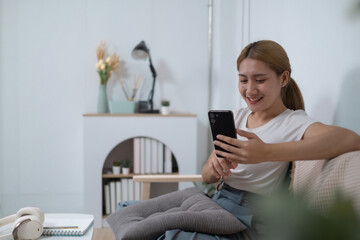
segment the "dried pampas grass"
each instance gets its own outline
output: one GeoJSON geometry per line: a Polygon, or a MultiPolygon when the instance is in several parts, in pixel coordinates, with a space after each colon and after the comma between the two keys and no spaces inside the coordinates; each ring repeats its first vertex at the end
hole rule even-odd
{"type": "Polygon", "coordinates": [[[113,55],[107,57],[105,61],[104,57],[105,59],[106,50],[106,46],[105,42],[101,41],[99,45],[97,46],[96,51],[97,59],[98,61],[96,65],[97,71],[99,75],[100,79],[100,84],[105,85],[103,84],[107,84],[112,72],[114,72],[118,71],[120,66],[120,62],[119,57],[118,57],[115,52],[113,55]]]}

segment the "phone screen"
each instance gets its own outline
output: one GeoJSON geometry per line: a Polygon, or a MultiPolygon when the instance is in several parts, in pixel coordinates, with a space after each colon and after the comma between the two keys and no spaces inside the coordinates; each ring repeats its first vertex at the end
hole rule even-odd
{"type": "MultiPolygon", "coordinates": [[[[215,140],[217,135],[219,134],[227,136],[234,138],[237,138],[233,114],[232,111],[228,110],[212,110],[208,112],[208,115],[212,134],[213,140],[215,140]]],[[[227,151],[217,146],[213,146],[215,147],[215,149],[227,152],[227,151]]],[[[216,156],[220,157],[222,156],[218,155],[216,156]]]]}

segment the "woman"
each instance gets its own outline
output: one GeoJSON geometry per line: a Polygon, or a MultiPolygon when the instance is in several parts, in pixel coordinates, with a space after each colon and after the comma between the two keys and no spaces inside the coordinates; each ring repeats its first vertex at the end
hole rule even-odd
{"type": "Polygon", "coordinates": [[[247,239],[260,236],[268,231],[262,227],[260,218],[254,215],[255,203],[254,198],[259,198],[272,194],[283,183],[290,161],[332,158],[343,153],[360,149],[360,136],[349,130],[316,122],[305,114],[302,95],[296,83],[291,77],[291,67],[286,53],[280,45],[272,41],[259,41],[250,44],[242,51],[237,61],[237,68],[239,72],[239,91],[248,107],[236,110],[234,115],[238,138],[236,139],[218,135],[214,144],[229,152],[214,150],[202,168],[202,177],[206,183],[215,183],[221,180],[225,181],[222,187],[215,195],[213,200],[244,223],[249,228],[241,233],[223,236],[213,236],[208,234],[187,232],[180,230],[169,230],[157,239],[247,239]],[[223,157],[217,157],[216,154],[223,157]]]}
{"type": "Polygon", "coordinates": [[[251,203],[249,199],[256,195],[268,195],[274,192],[283,181],[290,162],[296,160],[307,160],[332,158],[343,153],[360,149],[360,136],[349,130],[316,122],[307,116],[304,110],[304,105],[302,95],[295,81],[291,77],[291,69],[288,57],[284,49],[276,42],[263,40],[249,44],[241,53],[237,60],[237,67],[239,74],[239,91],[248,106],[235,111],[235,124],[237,129],[238,139],[218,135],[214,144],[229,152],[214,150],[203,167],[202,174],[204,181],[208,183],[214,183],[223,178],[225,187],[215,195],[214,200],[241,220],[256,234],[258,230],[252,218],[251,203]],[[224,158],[219,158],[217,154],[224,158]]]}

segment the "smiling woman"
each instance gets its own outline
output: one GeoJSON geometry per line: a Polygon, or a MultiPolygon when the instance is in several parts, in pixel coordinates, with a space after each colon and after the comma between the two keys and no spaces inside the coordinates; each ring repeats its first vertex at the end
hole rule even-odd
{"type": "Polygon", "coordinates": [[[204,181],[208,183],[215,183],[221,179],[224,183],[223,188],[215,194],[213,200],[232,213],[247,226],[250,231],[256,235],[262,231],[261,216],[255,216],[253,198],[268,196],[274,194],[282,184],[291,161],[307,159],[308,160],[332,158],[346,152],[360,149],[360,136],[349,130],[316,122],[305,113],[302,95],[295,81],[291,77],[291,69],[289,59],[284,49],[274,41],[265,40],[252,43],[245,47],[237,59],[237,68],[239,72],[239,91],[248,107],[236,109],[234,116],[238,139],[219,134],[213,144],[225,150],[215,149],[203,167],[202,174],[204,181]],[[341,144],[336,139],[342,139],[341,144]],[[244,201],[237,201],[244,198],[244,201]]]}

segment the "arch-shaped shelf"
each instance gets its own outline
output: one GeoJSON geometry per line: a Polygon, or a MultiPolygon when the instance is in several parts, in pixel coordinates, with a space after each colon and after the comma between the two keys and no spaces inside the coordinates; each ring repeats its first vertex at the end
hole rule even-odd
{"type": "Polygon", "coordinates": [[[123,201],[142,200],[142,190],[139,182],[133,182],[132,176],[138,174],[165,174],[178,173],[178,165],[175,157],[172,151],[166,144],[155,138],[144,136],[136,136],[124,140],[116,145],[107,155],[104,161],[102,171],[102,177],[103,215],[107,215],[115,212],[118,203],[123,201]],[[125,160],[129,161],[130,174],[114,174],[112,170],[115,161],[121,163],[125,160]]]}
{"type": "Polygon", "coordinates": [[[179,172],[177,161],[175,156],[170,147],[161,141],[153,137],[143,136],[136,136],[124,140],[116,145],[108,154],[104,162],[102,173],[105,174],[112,174],[112,167],[114,162],[121,162],[124,160],[128,160],[130,164],[130,174],[150,174],[173,173],[179,172]]]}

